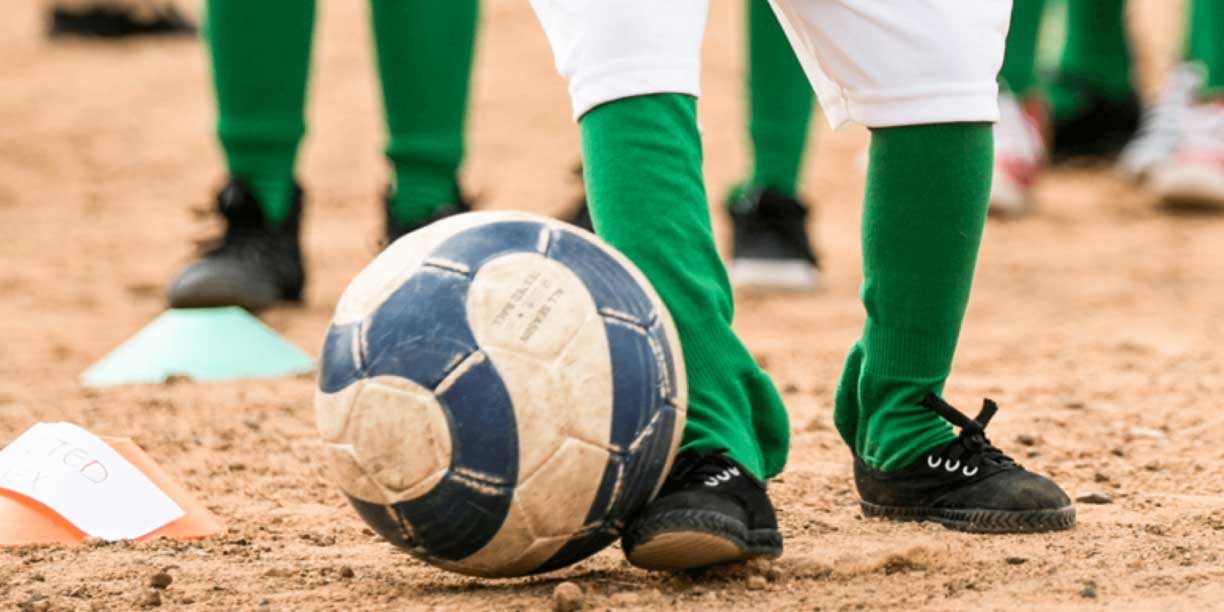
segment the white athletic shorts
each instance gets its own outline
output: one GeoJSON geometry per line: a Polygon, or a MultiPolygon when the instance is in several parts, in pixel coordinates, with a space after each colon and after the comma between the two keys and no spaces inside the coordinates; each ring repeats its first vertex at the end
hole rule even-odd
{"type": "MultiPolygon", "coordinates": [[[[998,120],[997,75],[1001,66],[1012,0],[770,0],[776,13],[815,90],[826,118],[835,128],[850,121],[873,127],[959,122],[992,122],[998,120]]],[[[575,119],[601,104],[621,98],[658,93],[699,94],[701,47],[709,0],[531,0],[553,48],[558,69],[568,80],[575,119]]]]}

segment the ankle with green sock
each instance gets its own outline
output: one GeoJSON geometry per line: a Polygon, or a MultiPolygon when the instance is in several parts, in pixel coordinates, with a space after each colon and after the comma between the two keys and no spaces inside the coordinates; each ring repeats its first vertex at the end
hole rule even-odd
{"type": "Polygon", "coordinates": [[[1200,63],[1205,69],[1205,79],[1200,93],[1203,98],[1224,99],[1224,3],[1219,0],[1192,0],[1189,13],[1190,25],[1189,30],[1187,59],[1200,63]]]}
{"type": "Polygon", "coordinates": [[[207,34],[218,106],[218,133],[231,175],[241,179],[251,187],[266,218],[273,223],[280,223],[290,214],[294,190],[294,170],[299,143],[305,131],[304,109],[309,68],[315,7],[313,0],[262,0],[256,3],[233,0],[210,0],[206,7],[207,34]]]}
{"type": "Polygon", "coordinates": [[[849,355],[835,399],[835,424],[846,443],[869,467],[890,472],[905,467],[930,449],[955,437],[947,422],[919,403],[927,393],[939,394],[949,373],[971,287],[980,240],[985,223],[992,168],[993,136],[990,124],[942,124],[935,125],[873,129],[862,228],[864,282],[861,295],[867,314],[863,335],[849,355]]]}
{"type": "Polygon", "coordinates": [[[727,276],[714,242],[702,174],[702,150],[696,122],[696,99],[674,93],[621,99],[597,107],[580,119],[586,187],[594,224],[599,236],[628,256],[649,279],[672,315],[683,346],[689,389],[688,415],[682,450],[727,449],[728,455],[759,478],[770,478],[781,471],[788,451],[789,427],[786,411],[773,385],[732,330],[733,299],[727,276]]]}
{"type": "Polygon", "coordinates": [[[1007,90],[1018,97],[1022,97],[1035,93],[1038,82],[1036,71],[1036,49],[1045,7],[1045,0],[1014,0],[1003,63],[1000,75],[1000,81],[1007,90]]]}
{"type": "Polygon", "coordinates": [[[772,188],[789,197],[796,197],[802,161],[814,102],[814,94],[800,64],[767,0],[746,0],[748,56],[746,64],[745,83],[747,91],[748,131],[753,159],[750,177],[733,189],[729,201],[734,202],[752,190],[760,188],[772,188]]]}
{"type": "Polygon", "coordinates": [[[1049,92],[1053,115],[1056,119],[1073,115],[1090,102],[1084,97],[1089,92],[1114,100],[1125,100],[1134,95],[1130,47],[1125,19],[1125,0],[1076,0],[1067,3],[1067,37],[1058,68],[1058,78],[1051,86],[1049,92]]]}
{"type": "Polygon", "coordinates": [[[464,153],[464,131],[478,12],[476,0],[452,0],[445,2],[406,2],[402,0],[371,0],[371,10],[389,139],[386,154],[393,166],[394,180],[390,211],[396,222],[409,226],[427,220],[438,210],[457,203],[460,197],[456,178],[464,153]]]}

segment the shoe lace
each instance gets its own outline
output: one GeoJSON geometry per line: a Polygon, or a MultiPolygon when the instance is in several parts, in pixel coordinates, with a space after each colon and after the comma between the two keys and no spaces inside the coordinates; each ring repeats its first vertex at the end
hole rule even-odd
{"type": "Polygon", "coordinates": [[[726,449],[718,449],[709,451],[691,451],[680,454],[675,461],[669,479],[673,484],[680,485],[706,480],[720,474],[733,465],[726,457],[726,449]]]}
{"type": "Polygon", "coordinates": [[[971,419],[947,403],[943,399],[932,393],[927,395],[920,403],[961,430],[956,443],[949,446],[945,456],[948,460],[961,462],[968,466],[979,466],[987,463],[1005,467],[1019,467],[1018,463],[992,444],[985,434],[985,428],[998,410],[997,404],[988,398],[984,400],[982,409],[977,417],[971,419]]]}

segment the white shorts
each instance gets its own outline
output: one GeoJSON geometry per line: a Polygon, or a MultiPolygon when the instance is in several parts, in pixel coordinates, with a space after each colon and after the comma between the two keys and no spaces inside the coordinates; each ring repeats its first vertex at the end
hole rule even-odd
{"type": "MultiPolygon", "coordinates": [[[[828,121],[835,127],[851,121],[874,127],[959,122],[992,122],[998,119],[996,78],[1002,62],[1012,0],[770,0],[815,90],[828,121]]],[[[659,93],[699,94],[701,45],[707,14],[707,0],[531,0],[553,47],[558,69],[569,81],[575,119],[600,104],[626,97],[659,93]]]]}

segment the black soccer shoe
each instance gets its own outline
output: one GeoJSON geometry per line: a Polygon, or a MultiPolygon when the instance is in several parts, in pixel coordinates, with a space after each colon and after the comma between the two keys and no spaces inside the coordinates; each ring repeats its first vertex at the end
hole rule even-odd
{"type": "Polygon", "coordinates": [[[385,193],[384,200],[385,223],[384,242],[380,245],[384,248],[403,236],[445,218],[472,211],[470,205],[460,193],[455,202],[442,207],[437,210],[428,218],[418,222],[407,224],[397,222],[392,213],[392,204],[395,191],[389,186],[385,193]]]}
{"type": "Polygon", "coordinates": [[[806,228],[808,211],[802,203],[771,188],[754,190],[732,202],[729,208],[733,229],[733,240],[730,275],[734,284],[739,287],[792,290],[810,290],[818,288],[821,282],[819,263],[809,241],[806,228]]]}
{"type": "Polygon", "coordinates": [[[871,468],[856,457],[854,471],[864,516],[906,521],[934,521],[956,530],[984,533],[1017,533],[1068,530],[1075,525],[1076,511],[1069,498],[1055,482],[1028,471],[991,444],[983,430],[997,410],[995,402],[987,399],[980,414],[972,420],[932,394],[923,399],[923,404],[962,430],[957,439],[933,449],[908,468],[894,472],[881,472],[871,468]]]}
{"type": "Polygon", "coordinates": [[[115,38],[156,35],[189,36],[196,34],[196,27],[171,4],[167,3],[142,11],[123,5],[114,6],[106,2],[100,1],[94,5],[77,8],[58,6],[52,8],[49,18],[48,32],[52,37],[65,36],[77,36],[91,38],[115,38]]]}
{"type": "Polygon", "coordinates": [[[756,557],[775,558],[782,554],[783,543],[772,504],[766,492],[766,487],[739,464],[725,456],[722,451],[708,452],[687,451],[679,455],[660,493],[628,527],[623,535],[623,549],[630,563],[647,570],[686,570],[745,560],[756,557]]]}
{"type": "Polygon", "coordinates": [[[1075,158],[1094,158],[1111,159],[1117,156],[1132,139],[1138,130],[1142,109],[1139,99],[1133,92],[1121,99],[1105,95],[1093,85],[1074,75],[1057,75],[1055,79],[1055,86],[1073,90],[1083,102],[1072,115],[1064,117],[1054,117],[1051,123],[1052,135],[1051,160],[1056,163],[1064,162],[1075,158]]]}
{"type": "Polygon", "coordinates": [[[253,311],[262,309],[281,301],[296,302],[301,300],[304,278],[299,239],[299,228],[302,209],[302,191],[295,186],[290,215],[276,227],[266,220],[254,195],[244,182],[236,178],[230,180],[217,195],[217,206],[226,223],[225,234],[205,246],[201,257],[181,270],[172,281],[166,294],[171,308],[199,308],[237,305],[253,311]]]}

